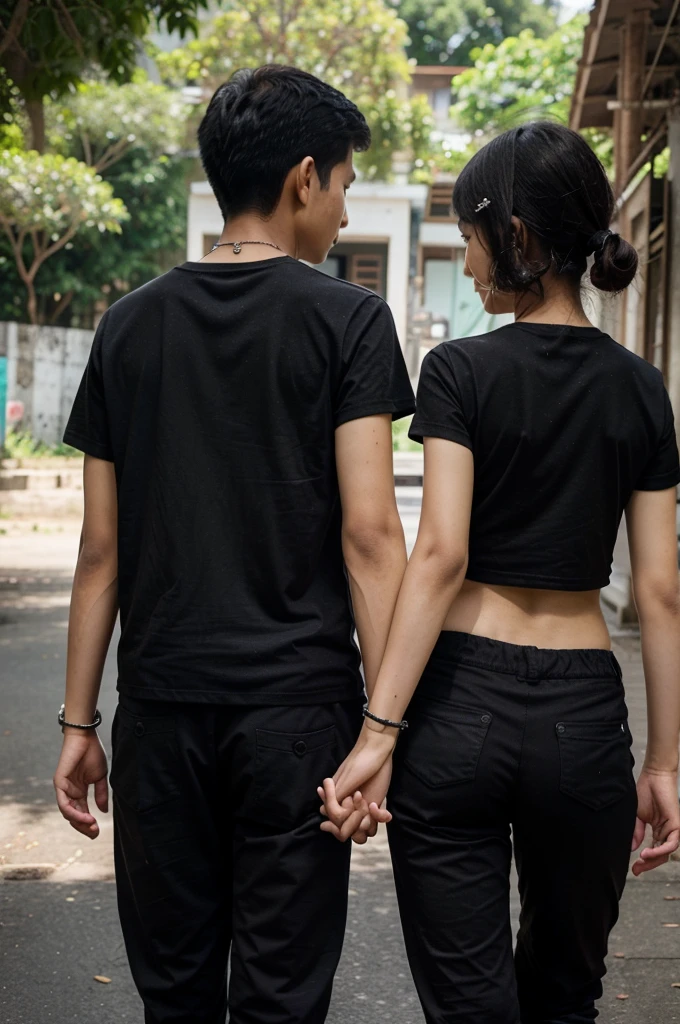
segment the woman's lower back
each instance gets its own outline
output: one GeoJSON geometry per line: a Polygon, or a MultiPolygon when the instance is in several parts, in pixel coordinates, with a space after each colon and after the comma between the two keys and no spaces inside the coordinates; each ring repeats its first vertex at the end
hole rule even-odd
{"type": "Polygon", "coordinates": [[[599,591],[570,592],[489,585],[466,580],[448,612],[442,629],[481,636],[513,644],[555,649],[572,649],[597,648],[609,650],[611,646],[609,634],[601,609],[599,591]]]}

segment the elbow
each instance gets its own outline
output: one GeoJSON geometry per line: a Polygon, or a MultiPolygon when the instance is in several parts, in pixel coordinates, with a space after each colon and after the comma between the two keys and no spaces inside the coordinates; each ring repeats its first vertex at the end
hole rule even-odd
{"type": "Polygon", "coordinates": [[[451,541],[435,538],[422,540],[419,536],[412,558],[420,564],[423,572],[434,579],[440,587],[457,586],[465,576],[468,564],[468,553],[467,546],[463,546],[451,541]]]}
{"type": "Polygon", "coordinates": [[[117,546],[115,542],[99,539],[82,539],[78,560],[78,570],[88,576],[103,573],[110,575],[112,571],[117,574],[117,546]]]}
{"type": "Polygon", "coordinates": [[[673,577],[662,579],[648,579],[638,582],[634,582],[634,598],[640,620],[662,617],[670,617],[680,619],[680,576],[676,573],[673,577]]]}
{"type": "Polygon", "coordinates": [[[385,557],[397,549],[405,551],[404,533],[400,518],[396,512],[392,515],[386,515],[378,520],[364,519],[360,522],[343,522],[342,537],[343,553],[348,567],[353,563],[382,561],[385,557]]]}

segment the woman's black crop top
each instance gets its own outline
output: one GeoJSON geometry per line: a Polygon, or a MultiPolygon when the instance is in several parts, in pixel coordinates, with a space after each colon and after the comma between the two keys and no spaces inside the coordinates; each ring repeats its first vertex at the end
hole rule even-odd
{"type": "Polygon", "coordinates": [[[440,437],[468,447],[474,455],[475,475],[467,577],[486,584],[579,591],[601,588],[609,582],[613,551],[621,516],[634,490],[661,490],[680,483],[680,469],[672,410],[660,371],[595,328],[515,323],[479,337],[443,343],[431,351],[423,362],[411,438],[440,437]]]}

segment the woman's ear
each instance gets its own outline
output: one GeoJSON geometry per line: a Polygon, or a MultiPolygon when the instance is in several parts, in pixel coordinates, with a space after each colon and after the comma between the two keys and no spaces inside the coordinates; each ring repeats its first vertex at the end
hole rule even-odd
{"type": "Polygon", "coordinates": [[[511,223],[513,243],[522,254],[527,250],[528,237],[528,232],[525,225],[516,215],[511,216],[511,223]]]}

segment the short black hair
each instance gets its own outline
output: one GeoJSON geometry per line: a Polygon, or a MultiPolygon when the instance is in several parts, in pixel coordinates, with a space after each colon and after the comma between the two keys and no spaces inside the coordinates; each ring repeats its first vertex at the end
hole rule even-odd
{"type": "Polygon", "coordinates": [[[578,133],[556,122],[534,121],[506,131],[481,148],[460,173],[453,190],[453,206],[458,218],[479,228],[492,254],[491,282],[499,291],[542,292],[540,279],[553,264],[558,272],[579,282],[586,269],[588,256],[595,251],[595,260],[590,273],[592,283],[602,290],[616,292],[626,288],[635,276],[639,259],[634,248],[617,234],[607,232],[615,209],[614,194],[604,167],[584,138],[578,133]],[[513,242],[511,216],[517,216],[540,243],[542,260],[530,262],[513,242]]]}
{"type": "Polygon", "coordinates": [[[313,157],[322,188],[328,188],[332,168],[347,159],[350,151],[365,151],[371,143],[370,129],[358,108],[340,92],[310,74],[293,67],[277,65],[267,65],[254,69],[241,69],[215,91],[198,131],[199,150],[204,169],[225,218],[251,210],[268,217],[278,204],[287,173],[307,156],[313,157]]]}

